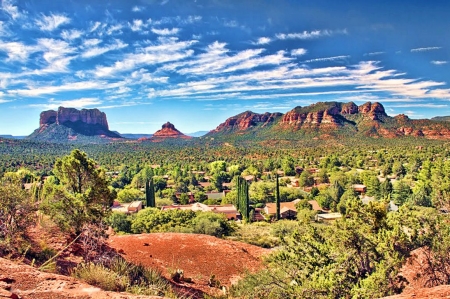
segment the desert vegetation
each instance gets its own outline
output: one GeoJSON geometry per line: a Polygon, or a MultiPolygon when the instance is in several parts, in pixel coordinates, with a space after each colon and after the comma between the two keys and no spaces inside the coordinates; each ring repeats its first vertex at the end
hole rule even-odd
{"type": "Polygon", "coordinates": [[[72,245],[80,247],[79,264],[70,271],[74,276],[109,290],[177,296],[171,286],[170,278],[163,278],[157,270],[130,264],[106,248],[107,228],[111,227],[117,234],[131,234],[171,232],[204,234],[276,249],[265,258],[265,269],[247,275],[229,289],[226,296],[242,298],[373,298],[401,292],[406,283],[398,273],[412,251],[421,248],[427,252],[426,268],[429,286],[449,283],[448,257],[448,220],[450,181],[450,152],[447,144],[439,141],[425,141],[418,146],[413,140],[404,139],[394,145],[388,140],[365,142],[352,146],[341,144],[297,147],[295,142],[274,145],[206,143],[202,150],[192,141],[151,144],[146,143],[91,145],[75,149],[61,144],[45,147],[29,141],[4,141],[0,146],[2,166],[0,213],[2,256],[23,257],[39,266],[50,260],[56,261],[65,254],[48,248],[37,249],[28,236],[28,229],[44,219],[53,223],[72,245]],[[229,220],[222,214],[177,209],[164,211],[157,207],[164,205],[185,204],[190,201],[214,205],[235,204],[240,211],[244,221],[229,220]],[[297,214],[295,219],[276,221],[276,217],[264,214],[263,209],[267,203],[290,202],[297,198],[297,214]],[[138,200],[147,203],[150,182],[156,208],[149,206],[134,214],[111,212],[112,201],[124,203],[138,200]],[[315,200],[323,210],[340,213],[343,217],[331,222],[318,222],[309,200],[315,200]],[[207,198],[210,192],[222,193],[225,189],[226,195],[216,198],[207,198]],[[356,184],[366,186],[362,195],[352,187],[356,184]],[[254,223],[257,211],[263,217],[254,223]],[[13,151],[6,154],[5,142],[13,151]]]}

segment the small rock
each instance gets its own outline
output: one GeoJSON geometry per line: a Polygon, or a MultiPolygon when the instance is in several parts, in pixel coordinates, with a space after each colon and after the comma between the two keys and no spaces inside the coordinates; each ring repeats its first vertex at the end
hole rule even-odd
{"type": "Polygon", "coordinates": [[[16,299],[20,299],[20,297],[16,294],[6,290],[0,289],[0,298],[7,298],[16,299]]]}

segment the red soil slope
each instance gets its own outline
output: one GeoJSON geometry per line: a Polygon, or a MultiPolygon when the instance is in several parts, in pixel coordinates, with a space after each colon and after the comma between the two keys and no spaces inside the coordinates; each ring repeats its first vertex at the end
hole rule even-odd
{"type": "Polygon", "coordinates": [[[269,250],[243,243],[220,239],[210,236],[204,235],[173,233],[154,233],[152,234],[110,236],[109,245],[120,253],[128,260],[148,266],[159,268],[165,277],[170,278],[170,274],[178,269],[184,270],[184,276],[192,279],[192,283],[185,283],[181,286],[187,289],[191,289],[196,293],[218,294],[221,290],[207,285],[211,275],[215,275],[222,285],[229,287],[232,283],[239,279],[245,271],[255,271],[262,268],[261,256],[267,254],[269,250]]]}

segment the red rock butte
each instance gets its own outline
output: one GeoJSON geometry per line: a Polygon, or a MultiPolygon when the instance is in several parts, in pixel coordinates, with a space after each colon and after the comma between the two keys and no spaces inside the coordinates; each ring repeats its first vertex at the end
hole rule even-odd
{"type": "Polygon", "coordinates": [[[166,122],[166,123],[162,125],[162,128],[154,133],[151,139],[155,139],[172,138],[182,138],[187,139],[191,138],[191,137],[184,134],[175,128],[175,127],[172,123],[168,122],[166,122]]]}
{"type": "Polygon", "coordinates": [[[72,108],[59,107],[57,111],[51,110],[45,111],[40,114],[40,127],[54,123],[61,125],[68,122],[81,122],[90,125],[100,125],[103,129],[108,130],[108,124],[106,114],[97,109],[85,109],[79,110],[72,108]]]}

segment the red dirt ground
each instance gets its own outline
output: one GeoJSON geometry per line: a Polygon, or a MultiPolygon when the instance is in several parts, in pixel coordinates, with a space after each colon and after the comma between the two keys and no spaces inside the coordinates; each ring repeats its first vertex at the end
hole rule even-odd
{"type": "Polygon", "coordinates": [[[261,256],[270,252],[269,250],[243,243],[221,239],[205,235],[173,233],[153,233],[151,234],[129,235],[117,235],[109,237],[109,245],[123,255],[127,260],[160,269],[165,277],[170,278],[170,274],[178,269],[184,270],[184,276],[192,279],[193,283],[184,283],[179,287],[191,288],[195,293],[219,294],[220,289],[208,286],[208,282],[211,275],[215,275],[216,279],[223,285],[228,287],[242,276],[246,271],[255,271],[263,267],[261,256]]]}

